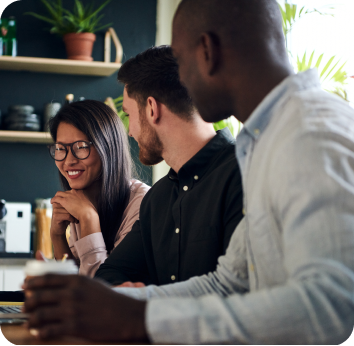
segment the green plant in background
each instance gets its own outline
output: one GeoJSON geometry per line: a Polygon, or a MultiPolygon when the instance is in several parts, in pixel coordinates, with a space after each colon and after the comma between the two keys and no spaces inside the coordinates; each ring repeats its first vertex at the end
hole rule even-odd
{"type": "MultiPolygon", "coordinates": [[[[319,55],[318,59],[314,59],[315,55],[315,51],[313,51],[309,58],[306,51],[302,57],[297,56],[296,63],[297,72],[302,72],[315,67],[317,68],[319,73],[321,82],[324,89],[341,97],[345,100],[348,101],[347,93],[344,86],[347,84],[347,73],[345,69],[346,63],[340,64],[340,59],[336,60],[336,56],[332,56],[328,61],[323,61],[324,54],[319,55]]],[[[316,9],[306,9],[305,6],[298,9],[298,5],[285,3],[283,8],[279,3],[279,6],[282,16],[283,29],[286,41],[287,43],[287,37],[296,22],[305,15],[311,13],[317,13],[321,15],[329,15],[333,16],[333,14],[322,12],[316,9]]],[[[334,8],[330,6],[328,9],[332,10],[334,8]]],[[[291,59],[292,57],[291,51],[289,52],[291,59]]]]}
{"type": "Polygon", "coordinates": [[[71,12],[68,10],[63,8],[62,4],[62,0],[41,0],[48,12],[49,16],[45,16],[32,12],[25,13],[52,25],[50,32],[62,36],[69,33],[94,33],[111,25],[111,24],[100,26],[100,22],[104,15],[98,15],[99,13],[111,0],[107,0],[96,9],[93,1],[85,6],[80,0],[75,0],[75,4],[73,9],[71,12]]]}
{"type": "Polygon", "coordinates": [[[242,123],[236,120],[233,121],[237,123],[237,129],[236,128],[232,122],[231,117],[228,118],[220,121],[213,124],[215,131],[221,130],[222,129],[226,127],[228,127],[231,133],[234,137],[239,133],[242,127],[242,123]],[[237,130],[237,132],[235,131],[237,130]]]}
{"type": "Polygon", "coordinates": [[[315,50],[308,59],[305,51],[303,58],[297,57],[297,68],[299,72],[308,70],[309,69],[315,67],[318,69],[321,83],[323,87],[326,91],[334,93],[348,101],[347,94],[344,87],[347,83],[347,73],[344,69],[346,62],[340,65],[340,60],[336,60],[336,56],[332,56],[328,61],[323,62],[323,58],[324,54],[322,54],[316,59],[314,59],[315,53],[315,50]]]}
{"type": "MultiPolygon", "coordinates": [[[[294,24],[301,18],[305,15],[311,13],[317,13],[321,15],[328,15],[333,16],[333,14],[322,12],[316,9],[306,9],[305,6],[301,7],[298,12],[298,7],[297,5],[285,3],[283,8],[279,3],[279,7],[282,15],[282,21],[283,29],[285,37],[290,33],[292,29],[294,24]]],[[[331,10],[334,8],[332,7],[327,8],[331,10]]]]}
{"type": "Polygon", "coordinates": [[[115,108],[116,106],[117,114],[122,121],[124,126],[128,132],[129,126],[129,116],[128,118],[127,113],[124,112],[122,108],[123,100],[123,95],[122,95],[114,99],[113,100],[115,108]]]}

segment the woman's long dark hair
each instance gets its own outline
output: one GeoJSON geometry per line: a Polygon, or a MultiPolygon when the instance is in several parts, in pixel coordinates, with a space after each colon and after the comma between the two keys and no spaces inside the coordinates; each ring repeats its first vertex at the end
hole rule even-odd
{"type": "MultiPolygon", "coordinates": [[[[72,125],[85,134],[95,147],[100,157],[102,164],[102,171],[101,175],[102,183],[102,187],[99,199],[97,203],[101,229],[108,253],[113,249],[115,236],[122,220],[123,213],[129,201],[130,195],[130,181],[132,173],[132,160],[130,155],[128,137],[122,122],[115,112],[108,106],[102,102],[91,100],[86,100],[71,103],[62,107],[58,113],[49,122],[49,128],[52,137],[55,143],[57,139],[57,131],[60,123],[64,122],[72,125]]],[[[71,189],[65,177],[59,171],[60,181],[65,191],[71,189]]]]}

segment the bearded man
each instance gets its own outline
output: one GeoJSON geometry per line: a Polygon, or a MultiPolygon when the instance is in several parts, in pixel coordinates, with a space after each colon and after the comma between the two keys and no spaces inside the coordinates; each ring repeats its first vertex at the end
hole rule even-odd
{"type": "Polygon", "coordinates": [[[178,68],[169,45],[151,48],[124,63],[118,74],[118,80],[125,84],[123,104],[123,110],[129,115],[129,135],[135,138],[139,145],[139,160],[146,165],[154,165],[164,160],[171,168],[168,174],[157,182],[142,201],[140,212],[140,220],[135,223],[131,231],[117,248],[100,267],[94,276],[114,285],[137,283],[162,285],[186,280],[194,276],[206,274],[215,270],[218,257],[224,254],[232,234],[242,217],[242,191],[240,173],[234,153],[235,140],[227,128],[216,133],[212,124],[204,122],[193,105],[186,89],[179,81],[178,68]]]}

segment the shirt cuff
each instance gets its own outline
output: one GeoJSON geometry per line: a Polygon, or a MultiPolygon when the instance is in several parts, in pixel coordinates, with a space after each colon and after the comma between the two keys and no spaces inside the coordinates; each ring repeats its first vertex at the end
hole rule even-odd
{"type": "Polygon", "coordinates": [[[145,319],[145,324],[148,336],[152,343],[159,344],[212,344],[237,343],[237,327],[235,323],[236,318],[225,304],[224,299],[215,294],[211,294],[197,298],[152,298],[147,303],[145,319]]]}
{"type": "Polygon", "coordinates": [[[79,258],[80,258],[90,252],[95,251],[100,248],[106,249],[106,246],[101,232],[97,232],[86,236],[80,239],[74,243],[74,246],[77,252],[79,258]]]}
{"type": "Polygon", "coordinates": [[[113,290],[120,294],[122,294],[138,300],[146,300],[147,298],[146,291],[145,287],[139,288],[129,287],[113,287],[113,290]]]}
{"type": "Polygon", "coordinates": [[[198,314],[198,310],[194,310],[196,301],[192,298],[165,298],[161,299],[157,298],[153,298],[147,302],[145,322],[146,329],[150,340],[155,344],[197,344],[201,342],[200,338],[198,335],[199,329],[198,314]]]}

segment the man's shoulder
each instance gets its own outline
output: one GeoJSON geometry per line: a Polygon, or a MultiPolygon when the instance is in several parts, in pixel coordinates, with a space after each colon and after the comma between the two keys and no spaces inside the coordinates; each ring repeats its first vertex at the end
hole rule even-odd
{"type": "Polygon", "coordinates": [[[294,93],[289,100],[287,107],[289,112],[296,113],[296,117],[300,131],[320,132],[325,131],[334,132],[344,130],[346,133],[349,127],[353,128],[354,124],[354,109],[345,101],[338,96],[325,91],[319,88],[315,88],[309,90],[301,91],[294,93]]]}
{"type": "Polygon", "coordinates": [[[354,148],[354,109],[338,97],[318,88],[294,92],[278,110],[278,114],[271,121],[266,131],[266,136],[260,139],[259,151],[257,150],[255,159],[265,163],[264,172],[272,172],[271,176],[277,181],[280,175],[285,176],[296,175],[305,167],[312,170],[318,169],[322,171],[326,160],[330,158],[340,161],[339,156],[346,152],[351,152],[354,148]]]}
{"type": "Polygon", "coordinates": [[[155,197],[153,196],[157,196],[161,197],[161,194],[171,189],[171,181],[168,174],[167,174],[156,182],[153,185],[146,193],[145,197],[143,201],[145,203],[155,197]]]}
{"type": "Polygon", "coordinates": [[[239,167],[235,152],[236,142],[231,143],[227,143],[214,155],[214,159],[210,163],[210,167],[207,174],[218,174],[222,176],[237,173],[239,172],[239,167]]]}

